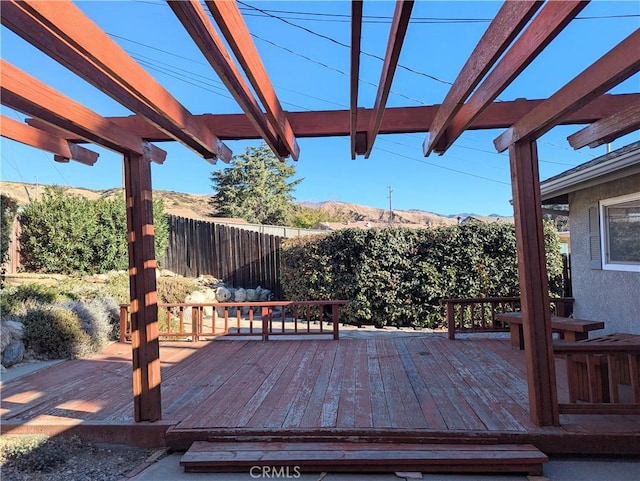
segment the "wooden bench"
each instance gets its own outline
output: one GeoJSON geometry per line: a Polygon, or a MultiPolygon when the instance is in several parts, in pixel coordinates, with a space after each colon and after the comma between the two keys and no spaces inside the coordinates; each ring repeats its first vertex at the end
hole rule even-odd
{"type": "Polygon", "coordinates": [[[601,414],[621,414],[640,413],[640,334],[614,333],[577,342],[560,342],[553,344],[554,356],[565,360],[569,395],[569,403],[559,403],[560,413],[601,414]]]}
{"type": "MultiPolygon", "coordinates": [[[[559,333],[560,338],[566,341],[573,342],[588,339],[589,332],[595,330],[604,329],[604,322],[555,316],[551,316],[551,325],[553,331],[559,333]]],[[[511,337],[511,344],[513,348],[524,349],[524,344],[522,312],[510,312],[496,315],[498,320],[508,323],[511,337]]]]}

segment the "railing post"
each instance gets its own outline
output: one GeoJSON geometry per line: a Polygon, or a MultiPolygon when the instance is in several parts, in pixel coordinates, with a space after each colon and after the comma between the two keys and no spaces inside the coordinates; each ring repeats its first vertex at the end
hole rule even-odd
{"type": "Polygon", "coordinates": [[[120,325],[119,342],[126,343],[126,337],[128,325],[128,312],[129,304],[120,304],[120,325]]]}
{"type": "Polygon", "coordinates": [[[333,339],[335,340],[339,340],[339,307],[341,307],[337,304],[333,304],[332,307],[333,332],[333,339]]]}
{"type": "Polygon", "coordinates": [[[449,340],[455,340],[455,305],[451,302],[446,302],[446,314],[449,340]]]}
{"type": "Polygon", "coordinates": [[[193,306],[192,309],[192,342],[196,342],[199,340],[198,331],[199,331],[200,313],[199,315],[200,310],[198,306],[193,306]]]}
{"type": "Polygon", "coordinates": [[[268,341],[269,339],[269,316],[268,309],[265,305],[261,308],[262,328],[262,340],[264,341],[268,341]]]}

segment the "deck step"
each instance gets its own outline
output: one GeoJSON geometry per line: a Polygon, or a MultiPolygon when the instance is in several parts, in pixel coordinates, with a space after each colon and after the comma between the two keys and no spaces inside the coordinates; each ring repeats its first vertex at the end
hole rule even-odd
{"type": "Polygon", "coordinates": [[[289,469],[291,474],[319,472],[396,472],[400,471],[466,473],[526,473],[530,475],[542,475],[542,465],[549,460],[546,455],[530,444],[419,444],[336,442],[312,443],[266,442],[214,442],[198,441],[182,456],[180,463],[186,472],[238,472],[267,468],[279,473],[289,469]]]}

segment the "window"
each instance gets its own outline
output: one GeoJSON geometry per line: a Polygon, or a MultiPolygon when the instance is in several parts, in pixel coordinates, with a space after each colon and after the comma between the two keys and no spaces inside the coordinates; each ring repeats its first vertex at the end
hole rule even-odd
{"type": "Polygon", "coordinates": [[[602,259],[602,268],[611,270],[635,271],[640,272],[640,192],[600,201],[600,232],[602,259]]]}

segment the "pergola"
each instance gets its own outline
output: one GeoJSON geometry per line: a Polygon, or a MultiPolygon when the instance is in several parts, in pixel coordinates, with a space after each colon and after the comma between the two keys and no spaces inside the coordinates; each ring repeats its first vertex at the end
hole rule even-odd
{"type": "Polygon", "coordinates": [[[397,0],[373,108],[358,108],[358,98],[363,2],[355,0],[351,2],[350,106],[348,110],[284,112],[236,2],[205,0],[212,22],[200,1],[167,2],[241,108],[244,114],[192,114],[72,2],[23,1],[3,0],[1,18],[3,25],[136,114],[129,117],[102,117],[5,61],[1,61],[1,104],[32,117],[24,125],[3,116],[1,136],[53,153],[58,161],[74,160],[92,166],[98,155],[78,143],[93,143],[123,154],[128,231],[135,421],[156,421],[162,418],[151,178],[150,162],[162,163],[167,153],[151,143],[157,141],[178,141],[207,160],[230,162],[233,153],[223,142],[230,139],[263,139],[279,159],[299,157],[298,137],[349,136],[352,156],[369,157],[378,134],[428,132],[423,145],[423,155],[442,154],[468,129],[507,129],[493,141],[498,152],[509,150],[515,219],[531,420],[539,426],[556,426],[559,422],[543,236],[536,140],[557,125],[589,124],[567,138],[573,148],[602,145],[640,128],[640,93],[611,95],[606,93],[640,70],[640,33],[638,29],[547,99],[493,102],[584,8],[588,2],[572,0],[556,1],[507,0],[498,11],[440,105],[386,108],[387,101],[411,16],[414,1],[397,0]]]}

